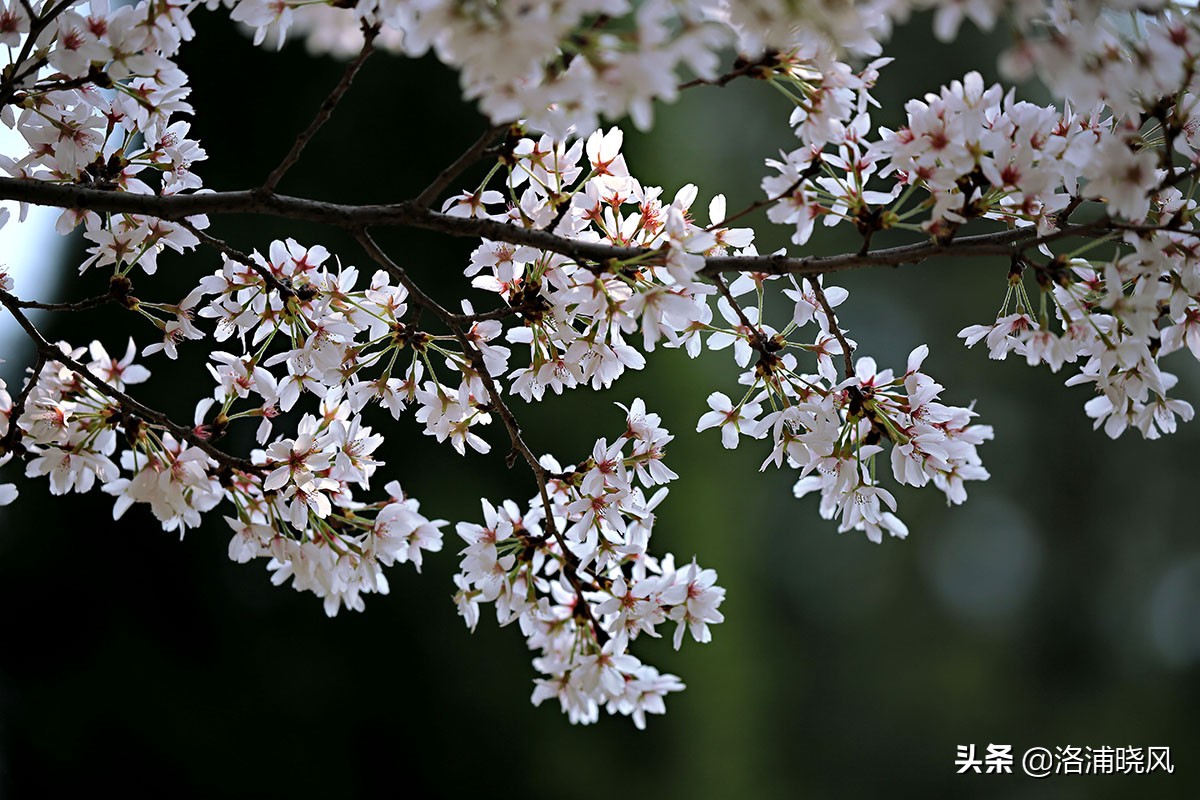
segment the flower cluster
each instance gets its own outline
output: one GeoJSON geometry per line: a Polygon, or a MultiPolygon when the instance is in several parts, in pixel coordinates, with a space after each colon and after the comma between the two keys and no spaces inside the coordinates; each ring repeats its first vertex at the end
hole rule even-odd
{"type": "MultiPolygon", "coordinates": [[[[459,71],[465,98],[478,99],[481,109],[496,123],[520,119],[561,139],[571,130],[586,135],[608,120],[629,116],[638,128],[650,127],[654,101],[673,102],[686,75],[705,82],[717,80],[722,53],[731,48],[742,54],[741,71],[758,76],[803,77],[814,87],[807,100],[818,118],[825,103],[836,104],[850,69],[843,56],[878,55],[895,22],[906,20],[914,10],[935,8],[934,31],[941,39],[953,39],[964,17],[989,31],[1001,15],[1009,19],[1022,38],[1005,59],[1012,72],[1037,68],[1040,74],[1054,75],[1062,59],[1060,42],[1039,35],[1049,22],[1057,30],[1081,30],[1087,43],[1069,51],[1074,65],[1082,65],[1102,52],[1106,61],[1120,61],[1101,50],[1111,23],[1095,24],[1101,3],[1054,0],[1014,3],[1007,0],[875,0],[851,3],[826,0],[653,0],[635,3],[628,0],[580,0],[469,2],[458,0],[360,0],[356,3],[313,3],[300,0],[227,0],[233,18],[254,29],[254,41],[280,47],[289,35],[301,36],[311,52],[351,56],[361,48],[363,25],[381,27],[376,45],[414,58],[432,50],[441,61],[459,71]]],[[[1126,0],[1102,4],[1137,11],[1164,4],[1126,0]]],[[[1170,62],[1165,54],[1152,63],[1170,62]]]]}
{"type": "MultiPolygon", "coordinates": [[[[276,584],[292,578],[295,587],[321,596],[331,616],[342,606],[362,610],[361,593],[388,591],[381,567],[410,562],[420,569],[423,551],[440,550],[442,521],[431,521],[420,514],[418,502],[406,497],[394,481],[386,487],[389,499],[369,505],[353,500],[351,486],[369,489],[369,479],[381,463],[372,456],[384,439],[364,426],[338,392],[328,392],[317,416],[305,415],[298,421],[296,438],[278,438],[246,464],[221,463],[221,453],[205,446],[240,414],[227,412],[238,391],[219,384],[215,392],[224,411],[209,397],[198,404],[193,428],[181,428],[140,412],[125,399],[124,389],[149,379],[149,370],[133,361],[136,354],[132,341],[122,359],[112,358],[98,341],[85,350],[59,344],[63,361],[49,360],[32,380],[23,413],[10,422],[12,404],[8,395],[0,390],[0,437],[7,435],[10,424],[19,426],[28,477],[47,476],[51,493],[87,492],[97,485],[115,498],[114,517],[120,517],[135,503],[146,504],[167,531],[198,528],[203,514],[228,501],[235,511],[226,520],[235,533],[229,545],[230,558],[239,562],[268,557],[276,584]]],[[[16,495],[11,486],[2,488],[0,498],[8,502],[16,495]]]]}
{"type": "Polygon", "coordinates": [[[673,438],[639,398],[627,410],[626,431],[611,444],[605,439],[598,440],[589,459],[566,470],[550,456],[542,457],[540,466],[551,474],[546,496],[532,498],[525,512],[511,499],[497,506],[483,501],[484,524],[458,523],[457,533],[464,540],[456,600],[461,614],[472,630],[478,621],[481,603],[492,603],[501,626],[516,621],[537,656],[533,663],[540,673],[532,702],[556,699],[573,722],[595,722],[600,709],[632,716],[638,728],[644,728],[646,713],[664,713],[664,695],[685,688],[676,676],[661,673],[628,652],[631,644],[640,634],[657,637],[659,624],[674,623],[674,645],[678,650],[687,632],[699,643],[711,640],[709,625],[724,621],[718,608],[725,597],[712,569],[702,569],[694,562],[678,568],[672,555],[657,557],[648,551],[657,507],[668,494],[664,484],[678,477],[663,462],[666,446],[673,438]]]}
{"type": "MultiPolygon", "coordinates": [[[[22,444],[30,457],[26,466],[27,477],[48,476],[51,493],[58,495],[92,490],[98,480],[104,485],[118,478],[119,470],[111,459],[118,446],[118,435],[111,421],[122,412],[108,397],[61,363],[52,361],[42,366],[27,397],[23,412],[7,423],[20,428],[22,444]]],[[[132,362],[133,351],[119,361],[110,357],[97,341],[90,350],[59,343],[59,349],[74,360],[90,354],[93,359],[85,366],[89,373],[105,372],[115,389],[146,380],[149,372],[132,362]]],[[[191,506],[183,491],[191,497],[193,485],[173,487],[182,501],[179,514],[173,514],[173,529],[188,519],[195,522],[199,516],[186,513],[191,506]]]]}
{"type": "Polygon", "coordinates": [[[528,355],[510,375],[512,390],[527,399],[541,399],[548,388],[557,393],[576,386],[607,387],[627,369],[640,369],[646,360],[626,339],[631,336],[649,352],[661,341],[697,354],[697,336],[712,316],[706,301],[714,288],[699,278],[705,255],[749,246],[753,237],[751,230],[719,228],[724,201],[718,196],[711,209],[718,217],[708,229],[692,222],[691,209],[699,190],[687,185],[667,204],[659,187],[645,187],[630,175],[621,151],[622,133],[616,128],[568,145],[546,136],[520,139],[513,145],[507,185],[512,192],[521,191],[517,203],[506,206],[501,192],[466,192],[447,201],[444,211],[541,228],[557,220],[554,232],[572,239],[664,252],[664,257],[627,260],[606,265],[581,263],[552,252],[487,240],[473,253],[466,273],[476,288],[495,293],[519,312],[521,324],[506,331],[509,343],[528,347],[528,355]]]}
{"type": "Polygon", "coordinates": [[[906,106],[907,124],[898,130],[881,129],[873,141],[869,114],[871,70],[835,83],[841,103],[813,103],[811,86],[799,78],[775,78],[797,101],[792,123],[803,146],[767,163],[777,173],[763,180],[763,189],[775,202],[768,213],[772,220],[794,227],[793,242],[807,243],[819,218],[827,226],[851,223],[869,240],[875,231],[920,230],[949,245],[963,226],[975,220],[997,220],[1012,228],[1031,228],[1036,238],[1011,252],[1007,291],[994,324],[966,326],[960,334],[969,346],[985,339],[993,359],[1013,352],[1058,371],[1066,362],[1081,365],[1067,385],[1090,384],[1095,393],[1085,410],[1112,437],[1134,427],[1149,439],[1175,431],[1178,419],[1191,419],[1193,407],[1169,394],[1178,378],[1160,368],[1158,360],[1194,340],[1198,302],[1194,197],[1180,189],[1200,169],[1200,141],[1196,141],[1198,32],[1196,18],[1163,15],[1131,39],[1102,14],[1085,24],[1063,6],[1070,29],[1091,32],[1065,54],[1043,43],[1023,42],[1022,47],[1042,59],[1076,58],[1077,71],[1057,70],[1071,96],[1093,102],[1061,110],[1020,101],[974,73],[906,106]],[[1105,216],[1076,229],[1097,241],[1056,253],[1053,244],[1065,239],[1072,214],[1095,203],[1105,216]],[[1140,80],[1133,64],[1153,65],[1152,81],[1140,80]],[[1032,274],[1040,295],[1033,303],[1023,282],[1032,274]],[[1081,255],[1108,243],[1111,256],[1085,258],[1081,255]]]}
{"type": "Polygon", "coordinates": [[[707,399],[711,410],[700,418],[696,431],[719,429],[725,448],[736,448],[744,437],[769,440],[774,447],[762,467],[789,465],[801,471],[793,492],[798,498],[819,491],[821,517],[839,520],[839,531],[862,530],[872,542],[882,542],[883,532],[903,539],[909,531],[895,514],[897,500],[877,482],[876,459],[889,445],[892,473],[898,484],[919,487],[932,483],[955,505],[967,499],[963,481],[988,479],[976,447],[993,436],[991,427],[970,423],[976,415],[970,408],[949,406],[937,401],[944,387],[920,370],[929,350],[924,344],[911,352],[903,375],[878,369],[873,358],[862,357],[840,382],[834,358],[848,364],[850,342],[836,324],[832,309],[847,299],[847,291],[813,281],[807,291],[797,283],[784,292],[795,301],[792,319],[781,332],[757,323],[754,306],[742,311],[741,325],[731,309],[735,297],[756,290],[761,298],[763,284],[774,276],[742,277],[729,288],[730,302],[722,301],[721,309],[732,328],[709,335],[710,350],[734,344],[734,358],[743,369],[738,381],[748,388],[737,402],[717,391],[707,399]],[[815,371],[803,370],[796,353],[813,355],[815,371]],[[814,321],[818,323],[811,344],[798,333],[814,321]]]}
{"type": "MultiPolygon", "coordinates": [[[[14,177],[70,183],[87,187],[143,194],[173,194],[198,189],[203,184],[191,167],[208,156],[195,140],[189,139],[190,123],[177,118],[192,113],[186,75],[171,59],[194,33],[188,18],[193,4],[154,0],[110,8],[106,0],[47,5],[31,20],[26,2],[0,3],[0,42],[6,43],[10,58],[0,92],[0,123],[19,132],[28,146],[26,154],[0,154],[0,172],[14,177]]],[[[124,273],[138,262],[147,274],[155,273],[157,254],[167,247],[179,253],[197,246],[198,238],[184,224],[136,214],[107,215],[71,208],[61,214],[57,227],[63,235],[82,223],[91,255],[80,268],[112,265],[124,273]]],[[[203,229],[208,223],[201,215],[188,223],[203,229]]]]}

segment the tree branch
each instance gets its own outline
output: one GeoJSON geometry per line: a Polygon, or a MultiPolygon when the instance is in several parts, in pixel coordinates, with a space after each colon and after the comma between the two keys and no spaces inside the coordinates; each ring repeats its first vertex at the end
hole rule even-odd
{"type": "MultiPolygon", "coordinates": [[[[710,277],[712,282],[717,288],[720,293],[729,304],[736,314],[742,326],[753,336],[757,337],[758,331],[758,327],[752,324],[741,307],[732,294],[723,278],[719,273],[710,277]]],[[[750,344],[754,346],[754,341],[750,344]]]]}
{"type": "Polygon", "coordinates": [[[12,451],[23,452],[24,449],[20,442],[21,432],[17,422],[24,412],[28,399],[40,378],[41,372],[47,361],[44,354],[39,351],[30,377],[14,400],[9,412],[9,426],[5,436],[0,441],[0,455],[12,451]]]}
{"type": "MultiPolygon", "coordinates": [[[[810,178],[806,169],[805,173],[783,192],[773,197],[769,197],[753,202],[740,210],[726,217],[720,221],[711,223],[705,230],[710,232],[719,228],[727,227],[729,223],[791,195],[800,185],[810,178]]],[[[819,159],[813,163],[819,168],[821,163],[819,159]]]]}
{"type": "Polygon", "coordinates": [[[70,369],[103,394],[114,400],[130,412],[169,431],[177,437],[200,449],[223,466],[249,473],[260,473],[262,468],[248,460],[233,456],[217,448],[190,428],[176,423],[163,414],[152,409],[98,377],[85,365],[74,359],[46,340],[23,312],[18,298],[0,289],[0,304],[4,305],[36,347],[39,362],[57,362],[70,369]]]}
{"type": "Polygon", "coordinates": [[[567,546],[566,540],[555,521],[552,505],[547,488],[547,472],[524,440],[517,420],[503,398],[502,392],[486,368],[482,353],[468,337],[462,323],[464,317],[452,313],[423,291],[408,275],[406,271],[392,260],[363,228],[356,232],[356,238],[371,258],[408,289],[415,303],[429,310],[443,322],[457,338],[489,394],[490,407],[500,418],[508,433],[513,451],[522,456],[534,474],[546,518],[545,524],[551,529],[553,537],[561,549],[565,565],[563,571],[572,586],[598,641],[602,644],[607,640],[607,633],[594,618],[590,605],[584,597],[584,588],[577,574],[579,561],[567,546]]]}
{"type": "Polygon", "coordinates": [[[371,25],[364,22],[362,26],[364,41],[358,56],[347,66],[339,82],[322,103],[316,115],[306,129],[299,134],[287,156],[268,176],[262,187],[267,191],[272,191],[287,172],[298,160],[310,140],[328,120],[339,103],[350,87],[357,74],[374,49],[374,41],[380,30],[380,24],[371,25]]]}
{"type": "Polygon", "coordinates": [[[678,84],[676,88],[681,91],[701,86],[713,86],[722,88],[738,78],[749,75],[762,79],[771,74],[778,63],[774,54],[769,53],[755,61],[746,61],[739,57],[732,68],[724,74],[714,79],[697,78],[678,84]]]}
{"type": "Polygon", "coordinates": [[[23,300],[16,300],[17,307],[24,309],[29,309],[47,311],[62,311],[75,312],[87,310],[104,305],[115,300],[117,295],[110,292],[105,294],[82,299],[83,300],[55,303],[47,303],[23,300]]]}
{"type": "MultiPolygon", "coordinates": [[[[413,202],[379,205],[341,204],[287,196],[259,190],[161,196],[128,193],[36,180],[0,178],[0,199],[67,208],[83,208],[99,212],[139,214],[174,220],[196,215],[260,214],[304,222],[313,222],[356,231],[369,226],[405,227],[432,230],[466,238],[484,238],[556,252],[575,260],[599,264],[611,260],[624,261],[654,255],[650,250],[569,239],[544,230],[528,228],[487,219],[448,216],[422,207],[413,202]]],[[[792,257],[777,255],[706,257],[702,274],[709,275],[726,272],[754,272],[768,274],[817,275],[871,266],[899,266],[938,257],[1009,257],[1015,252],[1047,241],[1076,236],[1091,238],[1110,232],[1104,220],[1072,225],[1039,239],[1033,226],[957,238],[949,241],[930,240],[868,252],[825,256],[792,257]]]]}
{"type": "Polygon", "coordinates": [[[417,206],[429,208],[448,186],[468,168],[481,159],[484,152],[497,135],[510,127],[509,123],[491,126],[465,151],[451,164],[444,169],[418,196],[414,202],[417,206]]]}
{"type": "Polygon", "coordinates": [[[277,290],[285,299],[295,294],[293,286],[285,279],[280,279],[269,269],[256,262],[250,255],[234,248],[223,240],[213,236],[195,226],[188,219],[182,219],[179,224],[193,234],[203,243],[217,250],[225,255],[230,259],[251,269],[262,278],[269,288],[277,290]]]}
{"type": "Polygon", "coordinates": [[[831,332],[842,347],[845,375],[848,379],[854,377],[854,372],[852,358],[853,351],[840,328],[836,315],[824,294],[823,289],[817,277],[813,276],[806,276],[807,280],[827,319],[831,332]]]}

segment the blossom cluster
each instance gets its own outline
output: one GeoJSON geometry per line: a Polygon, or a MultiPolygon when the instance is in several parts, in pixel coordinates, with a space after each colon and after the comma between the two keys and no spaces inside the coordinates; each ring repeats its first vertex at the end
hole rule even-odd
{"type": "MultiPolygon", "coordinates": [[[[1005,18],[1018,35],[1003,63],[1010,75],[1025,75],[1035,70],[1066,96],[1085,85],[1088,97],[1105,95],[1104,84],[1084,64],[1101,60],[1124,86],[1139,81],[1127,53],[1113,54],[1113,24],[1101,11],[1147,12],[1172,5],[1164,0],[1022,0],[869,0],[851,3],[829,0],[579,0],[467,2],[460,0],[359,0],[355,3],[314,3],[303,0],[223,0],[233,7],[232,17],[253,29],[255,42],[281,47],[289,35],[302,37],[312,52],[352,56],[362,44],[361,26],[382,26],[377,45],[414,58],[432,50],[442,62],[459,71],[464,97],[478,100],[482,111],[498,123],[521,118],[561,139],[570,129],[586,135],[608,121],[627,116],[642,130],[652,124],[653,102],[673,102],[686,76],[699,81],[717,81],[723,53],[734,48],[759,75],[823,77],[836,81],[849,70],[843,56],[878,56],[896,23],[906,21],[914,11],[934,9],[934,32],[942,41],[954,39],[964,18],[986,31],[1005,18]]],[[[1171,70],[1171,52],[1155,49],[1161,42],[1152,38],[1135,53],[1159,70],[1171,70]]],[[[818,87],[810,97],[813,105],[837,99],[835,86],[818,87]]]]}
{"type": "MultiPolygon", "coordinates": [[[[906,125],[896,130],[881,128],[872,136],[869,91],[878,60],[861,73],[825,74],[820,83],[842,102],[813,103],[811,86],[798,79],[786,83],[796,105],[791,121],[802,146],[767,163],[776,173],[763,179],[763,191],[775,201],[769,218],[793,228],[793,243],[806,244],[817,225],[852,224],[869,240],[877,231],[913,230],[950,244],[963,226],[977,220],[997,220],[1011,229],[1029,228],[1030,245],[1012,251],[1004,297],[994,323],[966,326],[960,334],[969,346],[986,339],[991,358],[1000,359],[1012,352],[1057,371],[1066,363],[1080,364],[1067,385],[1090,385],[1096,395],[1085,404],[1086,413],[1113,438],[1134,427],[1149,439],[1171,432],[1194,415],[1191,405],[1168,394],[1179,379],[1160,367],[1160,358],[1186,346],[1196,355],[1198,293],[1194,177],[1200,165],[1197,69],[1200,56],[1200,29],[1194,15],[1140,19],[1137,36],[1125,35],[1109,16],[1095,15],[1085,24],[1071,15],[1073,70],[1056,70],[1073,102],[1063,110],[1024,102],[974,73],[906,105],[906,125]],[[1076,234],[1094,239],[1080,246],[1058,248],[1074,215],[1091,214],[1076,234]],[[1024,283],[1031,275],[1039,288],[1035,303],[1024,283]]],[[[1064,53],[1039,41],[1020,44],[1030,54],[1058,65],[1064,53]]]]}
{"type": "MultiPolygon", "coordinates": [[[[507,330],[506,340],[529,351],[510,375],[512,390],[528,400],[540,400],[548,389],[556,393],[579,385],[606,388],[627,369],[642,369],[646,359],[626,340],[631,336],[649,352],[661,341],[698,353],[698,336],[712,316],[706,300],[715,290],[699,276],[705,255],[750,245],[754,234],[748,229],[705,228],[692,222],[691,208],[698,194],[697,186],[684,186],[666,203],[660,187],[645,187],[630,175],[621,148],[622,133],[617,127],[567,144],[547,135],[522,138],[513,145],[506,184],[514,204],[501,191],[466,192],[445,202],[444,212],[539,228],[554,224],[555,233],[572,239],[665,252],[657,264],[636,259],[600,266],[579,262],[556,253],[487,239],[474,251],[465,273],[475,288],[498,294],[505,303],[520,310],[520,325],[507,330]]],[[[709,207],[715,226],[720,224],[725,201],[719,195],[709,207]]]]}
{"type": "Polygon", "coordinates": [[[602,706],[610,712],[631,715],[639,728],[645,728],[645,713],[664,713],[664,695],[684,688],[677,676],[661,673],[628,652],[630,644],[641,634],[658,637],[658,626],[674,622],[674,645],[678,650],[687,632],[699,643],[711,640],[710,624],[724,621],[719,609],[725,590],[715,585],[716,573],[692,563],[678,568],[672,555],[657,557],[648,551],[657,507],[668,494],[664,485],[678,476],[663,463],[666,446],[673,438],[639,398],[627,408],[626,431],[611,443],[599,439],[588,459],[565,470],[552,456],[542,457],[541,466],[551,474],[546,497],[533,497],[524,513],[511,499],[496,506],[483,501],[484,524],[459,523],[456,530],[464,542],[456,599],[461,614],[472,630],[478,622],[481,603],[492,603],[500,625],[517,622],[531,649],[538,652],[533,664],[543,676],[537,680],[533,703],[556,698],[572,722],[594,722],[602,706]]]}
{"type": "MultiPolygon", "coordinates": [[[[193,4],[154,0],[110,8],[107,0],[45,5],[32,20],[26,2],[0,2],[0,43],[6,44],[9,56],[0,93],[0,123],[19,132],[28,146],[27,153],[0,153],[0,173],[19,178],[70,183],[87,187],[167,196],[200,188],[203,184],[191,167],[208,156],[195,140],[188,138],[190,123],[178,117],[190,114],[188,77],[171,59],[195,33],[188,19],[193,4]]],[[[80,268],[114,265],[125,272],[136,261],[148,275],[156,271],[158,254],[167,247],[179,253],[196,247],[198,240],[185,224],[135,214],[101,215],[83,208],[63,211],[56,227],[64,235],[82,223],[91,255],[80,268]]],[[[188,223],[202,229],[208,223],[201,215],[188,223]]]]}
{"type": "MultiPolygon", "coordinates": [[[[381,441],[336,393],[329,393],[316,415],[306,414],[298,421],[296,438],[277,438],[264,450],[253,453],[253,463],[234,468],[215,459],[204,445],[230,423],[229,405],[240,390],[259,390],[252,382],[232,388],[218,384],[214,397],[199,401],[193,427],[177,430],[136,412],[120,397],[127,387],[147,381],[151,372],[137,362],[132,340],[122,358],[111,357],[98,341],[86,349],[59,345],[63,361],[49,360],[32,380],[22,414],[11,420],[12,404],[8,395],[0,391],[0,437],[13,425],[20,427],[27,477],[47,476],[51,493],[87,492],[97,486],[115,498],[114,517],[120,518],[134,503],[146,504],[165,530],[183,533],[200,525],[202,516],[225,502],[232,506],[226,521],[234,533],[229,545],[230,558],[239,562],[265,557],[277,585],[291,578],[296,588],[321,596],[331,616],[342,606],[362,610],[361,594],[388,591],[382,567],[411,562],[420,569],[423,551],[440,550],[442,521],[429,521],[394,481],[385,488],[387,500],[370,504],[354,501],[351,487],[369,488],[369,480],[381,463],[372,456],[381,441]]],[[[14,491],[9,485],[0,490],[0,498],[10,502],[14,491]]],[[[213,369],[218,380],[230,375],[213,369]]]]}

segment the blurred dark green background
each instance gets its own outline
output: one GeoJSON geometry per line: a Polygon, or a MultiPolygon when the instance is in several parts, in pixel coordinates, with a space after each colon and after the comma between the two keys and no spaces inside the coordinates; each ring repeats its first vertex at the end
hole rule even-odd
{"type": "MultiPolygon", "coordinates": [[[[22,481],[19,504],[0,511],[0,789],[5,797],[60,796],[112,786],[131,796],[680,797],[1197,797],[1200,735],[1200,541],[1195,522],[1197,424],[1160,443],[1095,434],[1081,409],[1088,396],[1058,376],[963,349],[954,334],[963,326],[988,321],[1002,298],[1007,265],[974,260],[838,276],[853,294],[842,315],[863,352],[897,368],[913,345],[931,344],[927,369],[946,386],[949,403],[972,401],[998,437],[981,450],[993,480],[971,486],[968,504],[948,510],[933,490],[896,492],[911,538],[876,546],[818,519],[815,498],[792,499],[793,472],[759,472],[765,444],[726,453],[714,433],[692,433],[708,392],[733,388],[735,371],[726,353],[692,362],[675,351],[657,351],[646,369],[602,393],[579,391],[520,412],[533,448],[574,461],[623,424],[617,403],[642,395],[676,435],[668,463],[682,475],[660,513],[654,548],[715,568],[729,593],[711,645],[639,641],[638,654],[689,684],[642,733],[622,717],[573,728],[554,706],[530,707],[533,669],[518,629],[498,630],[489,612],[470,636],[450,600],[458,537],[418,575],[406,567],[391,570],[392,594],[368,597],[366,612],[327,619],[313,596],[271,586],[261,564],[237,565],[226,559],[227,531],[217,518],[179,542],[140,507],[113,523],[108,496],[51,498],[43,482],[22,481]],[[1053,778],[954,774],[957,744],[1032,746],[1170,745],[1175,775],[1053,778]]],[[[281,190],[330,200],[383,202],[412,197],[482,129],[482,119],[456,99],[456,78],[435,63],[377,56],[281,190]]],[[[308,59],[300,46],[263,53],[214,15],[199,14],[199,37],[181,59],[196,86],[194,131],[211,156],[198,170],[215,190],[252,187],[278,162],[341,72],[340,64],[308,59]]],[[[726,89],[698,89],[659,113],[654,134],[626,137],[630,168],[648,184],[700,183],[700,211],[715,191],[726,192],[731,210],[758,198],[763,158],[794,145],[782,99],[766,86],[737,82],[726,89]]],[[[384,475],[398,478],[430,517],[476,520],[479,498],[526,497],[533,492],[527,472],[504,469],[500,430],[489,431],[495,453],[462,459],[403,421],[389,439],[384,475]]],[[[898,125],[901,102],[976,67],[994,79],[995,43],[970,34],[952,48],[934,43],[923,17],[900,33],[877,94],[885,107],[876,124],[898,125]]],[[[448,304],[467,294],[461,271],[472,245],[412,231],[382,236],[394,256],[448,304]]],[[[348,263],[367,265],[362,252],[335,232],[265,220],[220,218],[212,230],[241,249],[265,248],[275,237],[325,244],[348,263]]],[[[208,385],[198,344],[175,365],[158,356],[141,395],[185,418],[208,385]]],[[[151,333],[126,316],[101,312],[77,319],[41,318],[47,334],[83,343],[97,334],[115,351],[132,331],[151,333]]],[[[166,262],[157,279],[135,279],[142,298],[175,300],[220,262],[212,252],[166,262]]],[[[1181,354],[1168,362],[1181,376],[1180,396],[1200,402],[1197,365],[1181,354]]],[[[787,234],[758,218],[760,251],[786,244],[787,234]]],[[[62,289],[71,298],[98,292],[104,279],[94,272],[62,289]]],[[[834,252],[857,244],[817,234],[813,249],[834,252]]],[[[23,353],[8,352],[10,385],[23,353]]]]}

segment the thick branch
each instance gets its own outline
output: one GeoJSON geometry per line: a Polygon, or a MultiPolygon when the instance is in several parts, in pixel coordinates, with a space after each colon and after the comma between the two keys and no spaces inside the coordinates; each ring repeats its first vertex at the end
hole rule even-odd
{"type": "MultiPolygon", "coordinates": [[[[552,251],[580,261],[602,263],[611,260],[628,260],[649,255],[646,249],[575,240],[539,230],[486,219],[455,217],[435,212],[411,202],[382,205],[350,205],[292,197],[259,190],[164,196],[132,194],[43,181],[0,178],[0,199],[68,208],[84,208],[100,212],[140,214],[173,220],[195,215],[259,214],[356,230],[369,226],[406,227],[433,230],[460,237],[485,238],[552,251]]],[[[957,238],[947,242],[932,240],[868,252],[827,256],[790,257],[779,255],[706,257],[703,273],[746,272],[773,274],[817,275],[870,266],[898,266],[937,257],[1008,257],[1039,242],[1033,226],[957,238]]],[[[1107,233],[1107,225],[1100,221],[1066,227],[1050,236],[1057,239],[1075,236],[1094,237],[1107,233]]]]}

